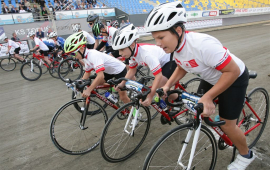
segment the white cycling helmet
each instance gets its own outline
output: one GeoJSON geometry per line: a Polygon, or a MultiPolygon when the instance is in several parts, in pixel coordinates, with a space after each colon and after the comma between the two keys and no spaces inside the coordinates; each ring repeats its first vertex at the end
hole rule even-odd
{"type": "Polygon", "coordinates": [[[5,36],[2,38],[2,42],[3,41],[9,37],[5,36]]]}
{"type": "Polygon", "coordinates": [[[80,25],[77,24],[73,26],[73,32],[75,32],[75,33],[79,31],[81,29],[80,25]]]}
{"type": "Polygon", "coordinates": [[[57,37],[57,33],[54,31],[49,34],[49,38],[57,37]]]}
{"type": "Polygon", "coordinates": [[[35,33],[34,31],[30,31],[29,33],[28,31],[28,36],[26,37],[30,37],[36,34],[35,33]]]}
{"type": "Polygon", "coordinates": [[[166,30],[172,27],[176,24],[179,23],[183,23],[187,22],[186,11],[178,0],[174,2],[161,4],[153,9],[149,14],[145,22],[144,27],[145,27],[147,32],[152,32],[157,31],[166,30]]]}
{"type": "Polygon", "coordinates": [[[112,48],[115,50],[123,49],[130,46],[135,40],[139,38],[138,31],[133,24],[129,24],[117,30],[114,34],[112,41],[112,48]]]}

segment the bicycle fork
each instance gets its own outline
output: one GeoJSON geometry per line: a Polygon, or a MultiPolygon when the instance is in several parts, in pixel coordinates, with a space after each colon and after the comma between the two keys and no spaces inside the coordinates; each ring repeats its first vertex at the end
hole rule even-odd
{"type": "Polygon", "coordinates": [[[178,163],[179,165],[187,170],[190,170],[193,159],[195,152],[196,148],[200,133],[201,125],[201,115],[200,118],[200,122],[196,130],[195,131],[194,139],[193,141],[190,155],[189,160],[188,166],[185,166],[182,162],[182,160],[181,160],[183,156],[187,146],[189,142],[191,137],[194,130],[193,128],[189,130],[185,140],[180,155],[178,159],[178,163]]]}
{"type": "Polygon", "coordinates": [[[89,127],[85,127],[85,123],[88,110],[90,101],[90,97],[86,98],[86,100],[84,104],[84,106],[85,107],[81,108],[82,113],[83,112],[81,117],[80,124],[81,125],[79,125],[81,130],[84,130],[88,128],[89,127]]]}
{"type": "Polygon", "coordinates": [[[139,108],[137,109],[134,117],[134,122],[133,122],[131,131],[129,132],[127,129],[129,125],[129,123],[133,114],[132,114],[135,108],[134,107],[133,105],[132,107],[127,120],[124,128],[124,131],[130,135],[131,136],[135,135],[134,134],[134,130],[136,125],[137,125],[137,121],[139,120],[137,120],[139,113],[139,108]]]}

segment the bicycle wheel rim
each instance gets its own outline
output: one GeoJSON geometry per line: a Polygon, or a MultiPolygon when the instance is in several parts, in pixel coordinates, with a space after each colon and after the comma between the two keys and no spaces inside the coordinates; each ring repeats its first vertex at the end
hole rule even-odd
{"type": "Polygon", "coordinates": [[[20,72],[23,78],[29,81],[33,81],[37,80],[41,77],[42,73],[42,71],[39,65],[33,61],[32,64],[33,64],[33,68],[30,67],[32,67],[31,65],[31,61],[24,63],[21,67],[20,72]]]}
{"type": "MultiPolygon", "coordinates": [[[[187,135],[188,130],[192,128],[192,123],[182,125],[175,128],[163,135],[154,145],[151,149],[146,158],[144,164],[143,170],[160,169],[184,169],[187,167],[180,166],[177,162],[183,145],[187,135]]],[[[197,145],[193,159],[191,169],[195,169],[199,167],[200,170],[213,170],[215,166],[216,162],[217,154],[217,147],[215,139],[211,131],[203,125],[202,126],[200,132],[200,136],[197,145]]],[[[194,131],[181,160],[184,166],[187,166],[188,164],[190,152],[193,141],[194,131]]]]}
{"type": "MultiPolygon", "coordinates": [[[[249,103],[252,108],[260,118],[261,120],[258,127],[257,127],[246,135],[246,140],[249,148],[251,148],[257,143],[263,132],[265,128],[267,122],[269,111],[269,98],[268,94],[266,90],[262,88],[255,88],[248,94],[248,98],[251,99],[249,103]]],[[[256,117],[252,112],[247,106],[246,103],[244,107],[245,114],[245,116],[243,112],[240,116],[238,121],[243,121],[241,124],[240,128],[245,132],[249,130],[259,122],[256,121],[258,121],[256,117]]]]}
{"type": "Polygon", "coordinates": [[[89,152],[95,148],[99,145],[99,140],[101,132],[107,120],[107,115],[104,109],[96,102],[91,100],[89,107],[88,112],[93,109],[95,110],[99,109],[103,111],[99,114],[91,115],[87,115],[84,128],[88,128],[83,130],[80,127],[80,122],[82,115],[82,111],[77,111],[73,106],[74,103],[76,103],[83,108],[86,99],[77,99],[69,102],[60,108],[56,113],[53,118],[51,122],[50,129],[50,134],[52,141],[57,148],[61,151],[67,154],[76,155],[84,154],[89,152]]]}
{"type": "Polygon", "coordinates": [[[13,71],[16,67],[16,63],[13,59],[9,58],[5,58],[7,59],[3,59],[0,61],[0,65],[3,70],[8,71],[13,71]]]}
{"type": "Polygon", "coordinates": [[[59,76],[61,80],[65,82],[66,79],[69,79],[73,81],[77,80],[81,78],[83,74],[83,67],[80,62],[72,58],[70,58],[63,60],[59,65],[58,72],[58,76],[59,76]]]}
{"type": "MultiPolygon", "coordinates": [[[[125,105],[118,109],[116,113],[109,119],[102,133],[100,147],[101,152],[104,159],[110,162],[118,162],[123,161],[131,157],[137,151],[144,141],[148,133],[150,126],[150,114],[147,108],[141,107],[140,110],[141,115],[142,113],[142,118],[147,117],[145,122],[138,121],[138,123],[135,128],[134,136],[131,136],[127,133],[122,130],[124,129],[127,119],[118,119],[117,116],[121,111],[131,107],[135,103],[133,102],[125,105]],[[141,108],[145,108],[144,109],[143,112],[141,108]]],[[[130,130],[129,128],[128,126],[128,130],[130,130]]]]}

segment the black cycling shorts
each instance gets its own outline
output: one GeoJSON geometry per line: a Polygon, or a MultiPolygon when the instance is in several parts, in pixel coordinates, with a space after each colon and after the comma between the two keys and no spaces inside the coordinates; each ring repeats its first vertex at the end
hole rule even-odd
{"type": "Polygon", "coordinates": [[[93,49],[95,44],[88,44],[86,45],[87,49],[93,49]]]}
{"type": "Polygon", "coordinates": [[[48,57],[48,51],[46,51],[40,50],[40,52],[39,50],[40,54],[44,54],[45,57],[48,57]]]}
{"type": "MultiPolygon", "coordinates": [[[[243,108],[245,100],[246,91],[248,84],[249,80],[249,76],[248,69],[246,68],[242,75],[227,89],[222,93],[218,96],[218,101],[219,113],[220,117],[225,118],[223,119],[233,120],[238,119],[239,116],[243,108]]],[[[203,80],[201,80],[197,93],[201,93],[203,88],[203,92],[205,93],[214,86],[203,80]]]]}
{"type": "Polygon", "coordinates": [[[175,61],[169,61],[169,62],[165,64],[162,68],[162,75],[169,79],[175,70],[176,66],[177,68],[177,63],[176,65],[175,61]]]}
{"type": "Polygon", "coordinates": [[[127,71],[126,67],[125,67],[122,72],[121,72],[118,74],[108,74],[104,72],[104,78],[106,82],[110,79],[114,78],[117,79],[121,78],[126,76],[127,72],[127,71]]]}
{"type": "Polygon", "coordinates": [[[15,49],[14,52],[15,54],[19,54],[19,51],[22,49],[19,47],[15,49]]]}

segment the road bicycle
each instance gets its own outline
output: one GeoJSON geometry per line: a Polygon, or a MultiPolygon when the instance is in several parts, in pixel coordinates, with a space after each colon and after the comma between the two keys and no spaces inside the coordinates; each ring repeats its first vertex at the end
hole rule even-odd
{"type": "MultiPolygon", "coordinates": [[[[152,78],[149,76],[147,77],[143,77],[142,80],[137,83],[129,80],[127,81],[126,86],[128,82],[132,82],[132,87],[135,89],[129,89],[133,91],[134,96],[130,99],[133,101],[125,105],[124,105],[115,112],[108,121],[105,126],[101,136],[101,143],[100,147],[101,153],[104,159],[109,162],[120,162],[125,160],[131,157],[140,147],[144,141],[148,133],[150,126],[150,121],[149,117],[151,116],[151,119],[155,118],[159,112],[161,115],[160,120],[162,124],[170,124],[175,121],[178,124],[182,124],[188,122],[193,119],[190,114],[188,109],[182,109],[180,105],[177,110],[176,107],[168,107],[163,110],[156,102],[152,102],[152,107],[150,106],[154,111],[149,112],[149,107],[147,107],[140,105],[140,99],[144,99],[148,93],[144,93],[144,89],[149,88],[144,84],[148,84],[143,81],[148,81],[152,78]],[[131,108],[130,114],[119,116],[119,115],[123,114],[123,111],[128,109],[131,108]],[[135,91],[138,87],[139,91],[135,91]],[[123,119],[119,119],[120,116],[123,119]]],[[[198,89],[198,83],[201,79],[195,78],[189,81],[185,84],[177,83],[174,87],[174,89],[181,89],[185,91],[185,89],[188,85],[192,85],[196,84],[198,89]]],[[[116,85],[123,80],[128,80],[124,78],[119,79],[114,81],[111,79],[109,83],[116,85]]]]}
{"type": "MultiPolygon", "coordinates": [[[[18,60],[18,59],[14,57],[14,54],[10,54],[10,52],[8,58],[5,58],[1,59],[0,64],[0,66],[3,70],[8,71],[12,71],[16,68],[16,64],[17,65],[15,60],[14,60],[15,58],[18,62],[23,64],[25,62],[18,60]]],[[[28,59],[28,55],[26,55],[22,54],[21,56],[26,60],[28,59]]]]}
{"type": "Polygon", "coordinates": [[[32,53],[32,58],[30,59],[21,66],[20,72],[23,78],[29,81],[33,81],[37,80],[42,76],[40,75],[47,73],[45,72],[49,71],[50,75],[55,78],[58,78],[58,76],[57,72],[59,63],[60,63],[58,58],[54,59],[50,58],[49,60],[51,61],[50,67],[45,60],[44,62],[44,55],[36,54],[37,53],[32,53]]]}
{"type": "MultiPolygon", "coordinates": [[[[212,118],[203,118],[200,114],[203,110],[203,106],[199,103],[195,108],[196,101],[193,100],[193,97],[186,97],[191,94],[186,94],[179,90],[175,90],[167,93],[167,95],[178,93],[186,107],[196,115],[194,121],[177,127],[164,134],[154,145],[147,156],[144,163],[143,170],[154,169],[182,169],[189,170],[193,169],[214,170],[217,158],[217,148],[224,150],[230,146],[234,146],[231,162],[235,159],[236,148],[220,127],[222,125],[226,123],[223,121],[213,122],[212,118]],[[214,130],[220,137],[217,145],[213,132],[214,130]],[[202,119],[208,125],[212,127],[212,132],[209,128],[202,124],[202,119]]],[[[239,118],[237,124],[244,132],[246,136],[248,146],[250,149],[257,143],[263,132],[267,122],[269,111],[269,96],[267,92],[264,88],[254,88],[245,98],[245,105],[239,118]]],[[[250,73],[250,78],[255,78],[257,74],[253,72],[254,73],[250,73]]],[[[166,103],[173,106],[178,105],[170,103],[166,99],[166,103]]],[[[218,104],[218,99],[214,101],[218,104]]]]}
{"type": "MultiPolygon", "coordinates": [[[[78,99],[74,99],[60,107],[53,117],[51,122],[50,129],[50,134],[52,141],[57,148],[61,151],[67,154],[76,155],[88,153],[99,145],[99,140],[101,132],[104,126],[108,119],[107,113],[106,112],[99,102],[92,99],[94,97],[99,99],[114,109],[117,110],[119,107],[97,92],[100,89],[107,89],[112,87],[112,85],[102,85],[96,87],[91,93],[90,97],[78,99]]],[[[74,81],[66,80],[67,84],[65,84],[75,92],[75,93],[83,91],[85,87],[90,85],[92,79],[95,79],[96,75],[92,75],[89,79],[85,81],[79,80],[74,81]]],[[[125,115],[129,113],[129,109],[122,111],[122,114],[125,115]]]]}

